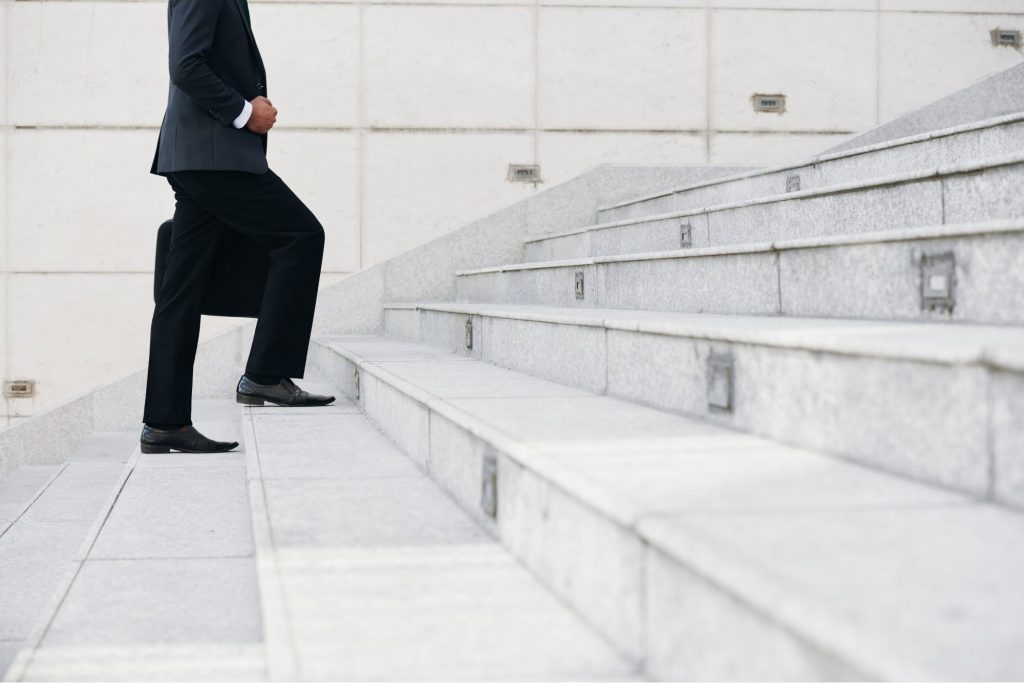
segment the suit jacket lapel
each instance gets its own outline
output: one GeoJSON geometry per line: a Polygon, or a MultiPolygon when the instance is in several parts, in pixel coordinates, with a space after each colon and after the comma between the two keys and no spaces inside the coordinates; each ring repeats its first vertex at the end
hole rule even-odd
{"type": "Polygon", "coordinates": [[[241,20],[245,28],[250,41],[259,62],[261,71],[265,72],[265,68],[252,30],[250,21],[246,21],[246,14],[243,8],[240,0],[231,0],[238,12],[241,20]]]}
{"type": "Polygon", "coordinates": [[[250,40],[255,47],[256,43],[255,38],[251,28],[250,22],[246,20],[246,14],[243,8],[240,0],[232,0],[238,12],[250,40]]]}

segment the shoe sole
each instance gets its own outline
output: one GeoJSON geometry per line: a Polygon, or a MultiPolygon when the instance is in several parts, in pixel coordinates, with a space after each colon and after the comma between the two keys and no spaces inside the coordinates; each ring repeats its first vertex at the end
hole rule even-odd
{"type": "Polygon", "coordinates": [[[259,397],[236,393],[236,402],[243,405],[258,406],[263,406],[267,403],[283,407],[321,407],[333,403],[336,399],[332,399],[326,402],[312,402],[306,403],[296,406],[291,404],[279,403],[270,399],[266,399],[259,397]]]}
{"type": "Polygon", "coordinates": [[[154,445],[142,443],[140,446],[141,453],[146,454],[166,454],[175,451],[185,453],[194,453],[203,454],[224,453],[229,452],[238,446],[236,445],[228,449],[211,451],[189,449],[175,448],[168,446],[154,445]]]}

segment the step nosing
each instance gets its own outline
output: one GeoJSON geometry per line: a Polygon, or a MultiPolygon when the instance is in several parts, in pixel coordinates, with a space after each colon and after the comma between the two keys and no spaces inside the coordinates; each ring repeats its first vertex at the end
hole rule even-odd
{"type": "Polygon", "coordinates": [[[601,328],[629,333],[646,334],[786,349],[814,351],[850,356],[924,362],[942,365],[984,366],[1017,372],[1024,371],[1024,347],[1021,342],[958,341],[931,348],[914,347],[925,333],[986,333],[994,337],[1011,333],[1021,338],[1024,328],[1008,326],[867,320],[759,315],[735,315],[642,311],[646,316],[636,316],[637,311],[584,307],[567,309],[551,307],[439,302],[416,304],[419,310],[559,325],[601,328]],[[745,322],[768,323],[776,327],[766,330],[755,326],[737,327],[745,322]],[[829,327],[823,332],[806,326],[815,324],[829,327]],[[858,337],[842,337],[845,331],[858,337]]]}
{"type": "Polygon", "coordinates": [[[598,212],[620,209],[628,206],[693,190],[706,188],[808,167],[816,166],[824,163],[876,153],[964,134],[998,128],[1024,122],[1024,113],[1016,113],[929,132],[922,133],[833,153],[814,156],[795,163],[789,163],[679,186],[673,188],[617,203],[598,207],[598,212]]]}
{"type": "Polygon", "coordinates": [[[525,239],[524,244],[532,244],[594,232],[665,220],[697,216],[732,210],[845,194],[854,194],[864,191],[941,179],[946,177],[975,174],[1024,164],[1024,154],[1013,154],[980,162],[944,165],[876,178],[866,181],[855,181],[789,193],[778,193],[741,201],[724,203],[697,208],[674,211],[601,223],[595,223],[581,228],[525,239]]]}
{"type": "MultiPolygon", "coordinates": [[[[617,254],[545,261],[535,261],[468,270],[456,271],[456,277],[463,277],[509,272],[577,267],[626,262],[693,258],[813,249],[955,238],[960,237],[969,238],[990,235],[1001,235],[1024,232],[1024,219],[1013,218],[981,223],[967,223],[905,228],[861,233],[807,237],[784,240],[731,244],[693,248],[617,254]]],[[[395,305],[396,309],[409,307],[395,305]]]]}

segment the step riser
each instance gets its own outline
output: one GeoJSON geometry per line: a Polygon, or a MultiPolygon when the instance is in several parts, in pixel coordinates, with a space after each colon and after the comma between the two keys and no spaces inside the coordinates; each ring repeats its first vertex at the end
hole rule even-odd
{"type": "Polygon", "coordinates": [[[458,302],[493,303],[567,307],[576,306],[699,313],[756,314],[920,321],[949,321],[992,324],[1024,324],[1024,234],[1004,234],[877,243],[670,259],[617,262],[460,275],[457,279],[458,302]],[[923,258],[951,254],[957,263],[953,311],[927,305],[922,295],[923,258]],[[576,297],[577,275],[583,273],[583,300],[576,297]]]}
{"type": "MultiPolygon", "coordinates": [[[[1024,382],[1020,376],[976,366],[939,365],[908,360],[857,357],[838,354],[659,335],[568,324],[564,325],[484,316],[474,321],[474,349],[452,344],[450,351],[469,353],[503,367],[658,408],[700,417],[721,425],[862,462],[867,465],[1016,505],[1024,504],[1019,485],[1013,483],[1023,457],[1012,420],[989,418],[1012,415],[1024,392],[1024,382]],[[708,406],[711,355],[733,358],[730,411],[708,406]]],[[[435,311],[420,311],[420,328],[435,330],[447,324],[453,332],[465,328],[467,315],[435,311]]],[[[385,323],[389,332],[399,326],[410,341],[414,327],[406,310],[395,316],[388,310],[385,323]]],[[[437,337],[420,335],[419,342],[437,344],[437,337]]]]}
{"type": "Polygon", "coordinates": [[[811,163],[799,167],[692,189],[599,211],[598,222],[610,222],[674,211],[679,211],[742,201],[757,197],[786,193],[788,178],[799,176],[800,189],[805,190],[852,182],[860,179],[907,172],[922,168],[936,167],[949,162],[988,158],[1024,151],[1024,121],[855,155],[826,160],[817,164],[811,163]]]}
{"type": "Polygon", "coordinates": [[[405,424],[428,423],[431,436],[426,456],[430,473],[468,513],[487,524],[511,553],[601,633],[658,678],[706,680],[740,677],[754,679],[775,672],[779,678],[837,679],[869,677],[866,672],[854,670],[813,643],[761,616],[749,603],[703,578],[685,565],[647,544],[635,530],[617,523],[605,513],[574,496],[550,476],[541,475],[524,463],[524,454],[511,452],[509,444],[480,428],[473,429],[451,420],[427,404],[429,399],[415,398],[323,345],[315,344],[311,350],[319,366],[343,378],[361,374],[360,385],[371,388],[359,405],[391,437],[401,444],[405,424]],[[732,646],[723,648],[721,641],[700,649],[701,657],[680,662],[679,646],[687,641],[696,648],[710,637],[703,625],[710,619],[724,626],[743,626],[732,646]],[[481,511],[480,479],[485,455],[497,459],[498,512],[496,522],[481,511]],[[714,613],[692,609],[694,605],[714,606],[714,613]],[[748,653],[741,663],[733,659],[736,652],[748,653]],[[390,393],[374,393],[385,385],[390,393]]]}
{"type": "Polygon", "coordinates": [[[881,187],[716,210],[705,214],[637,223],[533,241],[525,243],[525,261],[541,261],[674,250],[681,247],[681,225],[691,225],[692,247],[698,247],[767,242],[821,236],[858,234],[883,230],[986,221],[1024,216],[1024,194],[1018,190],[1024,180],[1024,163],[977,172],[909,182],[881,187]]]}

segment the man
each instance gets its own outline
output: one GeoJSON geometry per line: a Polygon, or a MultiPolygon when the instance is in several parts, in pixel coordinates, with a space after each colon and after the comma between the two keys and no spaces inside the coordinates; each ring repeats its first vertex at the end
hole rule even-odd
{"type": "Polygon", "coordinates": [[[236,388],[236,401],[249,405],[319,406],[331,403],[335,397],[311,394],[298,388],[290,378],[303,376],[317,293],[325,236],[318,220],[266,164],[267,133],[276,122],[277,111],[267,98],[265,69],[251,29],[247,0],[169,0],[168,23],[170,84],[168,102],[151,171],[167,178],[175,194],[176,202],[170,246],[152,320],[143,430],[140,439],[142,453],[229,451],[239,444],[212,440],[199,433],[191,424],[192,373],[199,333],[202,301],[212,275],[217,247],[226,231],[239,231],[269,249],[269,266],[256,329],[245,370],[236,388]]]}

